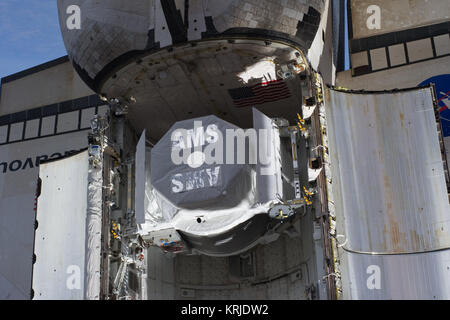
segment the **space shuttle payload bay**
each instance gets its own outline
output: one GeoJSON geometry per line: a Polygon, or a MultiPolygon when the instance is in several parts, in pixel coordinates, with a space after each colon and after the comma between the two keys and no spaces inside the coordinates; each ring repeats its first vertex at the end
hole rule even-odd
{"type": "MultiPolygon", "coordinates": [[[[6,212],[2,230],[20,222],[29,232],[13,235],[17,245],[0,248],[2,255],[12,257],[9,263],[0,262],[0,297],[27,298],[29,290],[33,299],[445,299],[450,298],[450,285],[447,280],[450,181],[446,159],[445,77],[436,73],[446,56],[445,7],[435,16],[417,14],[416,22],[401,14],[398,26],[385,14],[388,28],[383,31],[364,31],[364,0],[349,1],[350,50],[351,70],[342,72],[345,1],[313,0],[309,1],[249,0],[206,1],[150,0],[132,4],[124,0],[101,3],[62,0],[57,2],[61,29],[71,64],[94,96],[65,101],[0,118],[0,155],[6,159],[0,166],[1,213],[6,212]],[[81,13],[81,29],[67,29],[67,6],[78,5],[81,13]],[[31,212],[36,196],[36,213],[26,218],[12,214],[15,206],[31,212]],[[382,275],[374,285],[368,286],[367,278],[373,273],[382,275]],[[13,260],[20,267],[17,272],[11,268],[13,260]],[[420,76],[412,68],[424,70],[420,76]]],[[[422,0],[409,1],[412,15],[424,5],[422,0]]],[[[10,97],[7,84],[3,99],[10,97]]],[[[386,2],[375,0],[382,9],[386,2]]],[[[392,3],[392,13],[400,8],[392,3]]]]}

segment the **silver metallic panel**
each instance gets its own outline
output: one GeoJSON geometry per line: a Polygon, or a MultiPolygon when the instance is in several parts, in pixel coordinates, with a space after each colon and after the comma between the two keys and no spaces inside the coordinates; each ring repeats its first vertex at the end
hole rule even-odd
{"type": "Polygon", "coordinates": [[[334,203],[337,223],[337,238],[341,248],[339,254],[343,299],[450,299],[450,235],[449,231],[450,213],[445,176],[431,88],[423,88],[393,93],[366,94],[326,90],[325,97],[334,203]]]}
{"type": "Polygon", "coordinates": [[[385,300],[392,299],[396,300],[400,299],[441,300],[445,300],[450,299],[450,250],[418,254],[396,255],[370,255],[350,253],[345,253],[343,261],[347,267],[342,276],[344,299],[381,299],[385,300]]]}
{"type": "Polygon", "coordinates": [[[346,241],[345,248],[355,251],[385,253],[420,252],[450,247],[450,211],[431,89],[425,88],[406,92],[371,94],[359,94],[340,92],[330,90],[326,91],[326,110],[336,213],[343,224],[338,232],[345,233],[346,241]]]}

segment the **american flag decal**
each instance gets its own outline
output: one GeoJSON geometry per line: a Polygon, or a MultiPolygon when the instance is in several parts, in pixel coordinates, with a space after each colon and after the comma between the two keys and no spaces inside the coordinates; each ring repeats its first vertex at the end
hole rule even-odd
{"type": "Polygon", "coordinates": [[[244,87],[233,89],[228,90],[230,95],[236,107],[245,107],[263,104],[265,103],[272,102],[288,98],[291,96],[289,88],[286,83],[282,80],[275,80],[273,81],[261,83],[257,85],[249,87],[244,87]]]}

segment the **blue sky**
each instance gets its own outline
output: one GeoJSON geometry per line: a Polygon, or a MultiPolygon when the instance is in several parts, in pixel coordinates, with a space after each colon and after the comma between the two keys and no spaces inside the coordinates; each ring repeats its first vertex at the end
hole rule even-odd
{"type": "Polygon", "coordinates": [[[63,56],[67,54],[63,42],[59,26],[57,10],[57,0],[0,0],[0,78],[9,75],[63,56]]]}

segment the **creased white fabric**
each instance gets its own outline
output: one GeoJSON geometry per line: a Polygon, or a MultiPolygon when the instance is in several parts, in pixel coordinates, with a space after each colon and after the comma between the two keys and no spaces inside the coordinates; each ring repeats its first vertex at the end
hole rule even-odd
{"type": "Polygon", "coordinates": [[[101,242],[102,220],[102,188],[103,182],[102,171],[102,167],[98,166],[97,168],[92,168],[89,170],[88,183],[89,181],[88,190],[87,223],[86,262],[85,295],[86,300],[98,300],[100,297],[100,277],[101,255],[101,242]]]}

